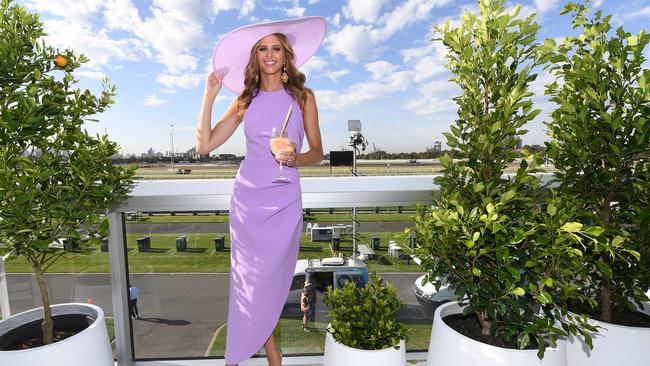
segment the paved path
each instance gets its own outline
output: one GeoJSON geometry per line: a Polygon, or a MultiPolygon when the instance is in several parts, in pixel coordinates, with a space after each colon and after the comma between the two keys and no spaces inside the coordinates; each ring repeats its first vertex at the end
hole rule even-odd
{"type": "MultiPolygon", "coordinates": [[[[133,320],[134,344],[136,358],[195,357],[203,357],[206,350],[216,329],[227,321],[228,287],[229,276],[226,272],[217,274],[131,274],[131,280],[140,290],[138,305],[141,319],[133,320]]],[[[47,274],[52,303],[77,302],[86,302],[90,299],[95,304],[103,308],[107,316],[113,316],[109,274],[47,274]]],[[[420,274],[410,273],[408,274],[381,274],[382,278],[394,284],[404,305],[397,315],[399,319],[431,324],[433,317],[433,307],[424,305],[417,301],[413,293],[413,283],[420,274]]],[[[9,295],[12,313],[17,313],[40,305],[40,296],[33,275],[27,274],[8,274],[9,295]]],[[[316,305],[317,312],[316,322],[326,322],[328,315],[320,297],[316,305]]],[[[286,312],[285,317],[296,317],[286,312]]]]}
{"type": "MultiPolygon", "coordinates": [[[[163,234],[192,233],[229,233],[229,228],[228,223],[132,223],[128,223],[126,227],[127,234],[152,234],[150,233],[163,234]]],[[[414,226],[412,222],[362,222],[359,228],[359,232],[402,232],[405,228],[414,226]]],[[[334,226],[338,224],[349,224],[340,222],[318,222],[319,226],[334,226]]],[[[306,224],[303,225],[303,231],[304,233],[306,224]]]]}

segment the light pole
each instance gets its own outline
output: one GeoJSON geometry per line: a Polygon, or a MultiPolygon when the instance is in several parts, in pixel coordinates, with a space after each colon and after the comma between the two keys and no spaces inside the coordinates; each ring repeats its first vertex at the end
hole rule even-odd
{"type": "Polygon", "coordinates": [[[171,134],[170,132],[171,140],[171,165],[172,173],[175,173],[174,168],[174,150],[173,131],[173,124],[171,124],[171,134]]]}
{"type": "MultiPolygon", "coordinates": [[[[353,176],[358,176],[356,163],[357,155],[359,152],[358,146],[360,146],[364,152],[367,145],[367,141],[361,133],[361,124],[360,120],[348,120],[348,126],[349,136],[348,143],[353,149],[353,159],[352,172],[353,176]]],[[[353,207],[352,210],[353,232],[352,236],[353,238],[353,256],[356,257],[358,253],[357,242],[357,232],[359,224],[357,217],[357,207],[353,207]]]]}

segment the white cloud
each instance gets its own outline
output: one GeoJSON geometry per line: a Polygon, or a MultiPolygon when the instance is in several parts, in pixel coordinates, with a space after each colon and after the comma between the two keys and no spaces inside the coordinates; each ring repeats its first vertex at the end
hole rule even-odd
{"type": "Polygon", "coordinates": [[[243,0],[242,3],[240,11],[240,15],[245,16],[249,14],[253,11],[255,10],[255,0],[243,0]]]}
{"type": "Polygon", "coordinates": [[[177,87],[186,89],[190,89],[195,87],[199,85],[204,76],[197,74],[192,73],[190,74],[181,75],[167,74],[161,74],[156,77],[156,82],[160,83],[170,88],[175,88],[177,87]]]}
{"type": "Polygon", "coordinates": [[[535,0],[535,3],[537,8],[540,13],[542,13],[554,8],[559,0],[535,0]]]}
{"type": "Polygon", "coordinates": [[[215,102],[215,104],[226,102],[230,102],[232,99],[232,97],[225,95],[220,94],[216,97],[215,102]]]}
{"type": "Polygon", "coordinates": [[[223,11],[227,11],[235,9],[239,6],[241,6],[241,0],[213,0],[212,3],[212,11],[216,14],[223,11]]]}
{"type": "Polygon", "coordinates": [[[188,70],[196,71],[198,59],[192,55],[180,54],[175,54],[172,52],[168,53],[161,53],[157,55],[156,59],[161,63],[167,66],[167,70],[172,73],[179,73],[188,70]]]}
{"type": "Polygon", "coordinates": [[[334,82],[336,83],[338,79],[346,75],[350,74],[351,71],[348,69],[341,69],[343,70],[331,71],[326,74],[326,76],[334,82]]]}
{"type": "Polygon", "coordinates": [[[141,48],[148,57],[154,59],[165,66],[165,73],[156,80],[164,80],[163,84],[167,86],[175,85],[186,88],[187,82],[182,74],[193,73],[197,70],[198,57],[191,50],[213,42],[203,31],[203,23],[211,9],[215,14],[232,6],[238,7],[246,5],[242,1],[216,0],[211,5],[201,0],[154,0],[150,8],[152,15],[146,19],[141,19],[136,8],[131,0],[113,0],[107,2],[104,14],[107,29],[128,31],[138,37],[143,44],[141,48]],[[179,77],[170,82],[169,74],[173,74],[179,77]]]}
{"type": "Polygon", "coordinates": [[[358,23],[362,22],[371,24],[376,23],[379,19],[379,13],[381,9],[387,1],[385,0],[349,0],[347,6],[343,7],[342,11],[346,18],[352,19],[358,23]]]}
{"type": "Polygon", "coordinates": [[[404,49],[401,52],[405,65],[408,65],[414,71],[414,82],[420,82],[432,77],[446,72],[445,66],[447,62],[445,58],[448,52],[445,46],[440,42],[432,42],[425,46],[417,48],[404,49]]]}
{"type": "Polygon", "coordinates": [[[58,47],[69,47],[88,55],[91,60],[89,67],[109,66],[114,67],[116,63],[126,60],[137,61],[144,57],[154,59],[165,66],[168,73],[181,73],[196,70],[197,58],[190,49],[207,43],[202,24],[210,8],[204,1],[198,0],[154,0],[150,9],[153,16],[141,20],[137,9],[131,0],[118,0],[75,2],[64,0],[55,2],[41,1],[31,1],[38,10],[64,16],[63,20],[55,19],[44,20],[50,43],[58,47]],[[113,30],[121,30],[133,36],[113,39],[108,33],[113,30]],[[105,19],[104,28],[97,29],[97,16],[105,19]]]}
{"type": "Polygon", "coordinates": [[[239,9],[239,16],[242,17],[248,16],[249,14],[255,10],[255,0],[212,0],[212,10],[215,15],[219,13],[219,12],[232,10],[239,9]]]}
{"type": "Polygon", "coordinates": [[[95,71],[76,71],[74,75],[87,77],[93,79],[98,79],[100,80],[105,78],[106,76],[103,72],[95,71]]]}
{"type": "Polygon", "coordinates": [[[309,78],[317,78],[323,76],[325,76],[335,82],[337,81],[337,79],[350,73],[350,69],[345,69],[334,71],[328,69],[329,64],[324,58],[317,56],[313,56],[308,62],[300,67],[300,71],[304,73],[309,78]]]}
{"type": "Polygon", "coordinates": [[[407,0],[407,1],[382,17],[376,27],[370,24],[356,25],[347,24],[339,31],[330,33],[325,42],[327,48],[331,55],[341,54],[345,57],[347,61],[355,63],[365,58],[372,58],[378,56],[385,48],[381,44],[397,31],[401,30],[415,23],[430,18],[432,8],[445,5],[451,2],[451,0],[407,0]]]}
{"type": "Polygon", "coordinates": [[[146,97],[145,98],[143,102],[144,105],[155,106],[161,106],[167,104],[167,101],[162,99],[158,98],[156,94],[153,94],[146,97]]]}
{"type": "Polygon", "coordinates": [[[137,39],[127,38],[117,40],[109,38],[105,31],[96,32],[91,29],[90,26],[72,19],[61,20],[45,19],[44,24],[45,30],[48,35],[44,37],[47,43],[53,47],[74,49],[77,53],[84,53],[90,60],[85,66],[96,71],[103,66],[110,66],[121,61],[127,60],[132,61],[138,60],[144,55],[140,48],[144,46],[143,42],[137,39]]]}
{"type": "Polygon", "coordinates": [[[407,1],[385,16],[385,27],[382,32],[387,36],[391,35],[395,32],[420,21],[430,18],[433,7],[441,7],[449,4],[452,0],[407,0],[407,1]]]}
{"type": "Polygon", "coordinates": [[[364,58],[376,56],[379,53],[378,44],[383,40],[378,37],[378,32],[369,25],[354,25],[346,24],[340,31],[331,33],[326,40],[327,48],[331,55],[342,54],[350,62],[357,62],[364,58]]]}
{"type": "Polygon", "coordinates": [[[319,0],[309,0],[308,3],[310,5],[312,5],[318,3],[319,0]]]}
{"type": "Polygon", "coordinates": [[[290,8],[285,10],[285,14],[288,16],[293,17],[303,17],[306,10],[306,8],[297,6],[297,7],[290,8]]]}
{"type": "Polygon", "coordinates": [[[437,114],[451,111],[457,108],[456,103],[450,98],[454,95],[460,92],[459,88],[453,83],[446,80],[437,80],[421,85],[418,89],[420,93],[419,98],[415,98],[407,104],[407,109],[414,114],[418,116],[437,114]]]}
{"type": "Polygon", "coordinates": [[[342,91],[326,90],[316,90],[316,94],[319,105],[319,108],[325,109],[342,110],[363,103],[388,97],[394,93],[406,90],[411,85],[411,76],[409,72],[403,71],[397,71],[387,75],[381,80],[376,80],[357,83],[342,91]]]}
{"type": "Polygon", "coordinates": [[[593,4],[596,7],[600,7],[604,2],[604,0],[595,0],[593,4]]]}
{"type": "Polygon", "coordinates": [[[130,0],[113,0],[106,2],[103,10],[103,14],[105,21],[105,26],[109,29],[119,29],[133,32],[138,29],[141,23],[137,8],[135,6],[130,0]]]}
{"type": "MultiPolygon", "coordinates": [[[[188,56],[191,48],[204,44],[206,40],[203,30],[200,14],[196,14],[196,10],[179,11],[172,7],[152,7],[152,17],[148,18],[141,22],[137,29],[133,30],[135,34],[157,51],[157,60],[169,68],[171,72],[177,72],[178,64],[177,57],[183,58],[185,62],[189,60],[188,56]]],[[[191,61],[187,63],[185,68],[192,70],[196,69],[196,61],[191,61]]]]}
{"type": "Polygon", "coordinates": [[[643,18],[650,17],[650,6],[649,6],[644,7],[644,8],[633,11],[626,13],[623,17],[626,19],[639,18],[643,18]]]}
{"type": "Polygon", "coordinates": [[[84,1],[68,0],[60,0],[56,1],[46,0],[28,0],[24,3],[27,7],[35,10],[39,13],[50,13],[57,16],[76,20],[78,23],[82,23],[88,25],[92,22],[92,18],[99,10],[104,2],[104,0],[88,0],[84,1]]]}
{"type": "Polygon", "coordinates": [[[322,71],[328,66],[328,62],[323,58],[318,56],[314,56],[308,60],[305,64],[300,67],[300,71],[309,76],[313,75],[322,71]]]}
{"type": "Polygon", "coordinates": [[[335,28],[339,28],[340,26],[341,15],[340,13],[336,13],[334,17],[328,19],[329,23],[333,25],[335,28]]]}
{"type": "Polygon", "coordinates": [[[366,70],[372,74],[371,79],[374,80],[382,80],[391,74],[398,70],[398,66],[394,64],[381,60],[383,61],[378,61],[366,64],[364,67],[366,70]]]}

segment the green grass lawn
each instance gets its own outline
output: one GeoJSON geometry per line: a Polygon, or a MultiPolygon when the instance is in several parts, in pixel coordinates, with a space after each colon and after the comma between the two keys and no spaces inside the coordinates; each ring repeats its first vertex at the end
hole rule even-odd
{"type": "MultiPolygon", "coordinates": [[[[202,212],[195,215],[191,214],[177,214],[173,216],[168,214],[155,214],[151,216],[147,214],[139,214],[136,220],[127,221],[127,223],[228,223],[228,214],[218,214],[202,212]]],[[[387,208],[381,208],[380,213],[359,213],[356,218],[362,222],[404,222],[413,221],[414,212],[397,213],[394,208],[389,209],[394,212],[389,212],[387,208]]],[[[351,222],[351,212],[349,213],[313,213],[308,215],[304,215],[304,222],[351,222]]]]}
{"type": "MultiPolygon", "coordinates": [[[[274,332],[274,337],[277,347],[282,350],[282,355],[309,354],[322,354],[324,350],[326,326],[328,324],[322,323],[309,323],[312,328],[311,332],[307,333],[302,330],[302,320],[298,319],[282,319],[281,317],[274,332]]],[[[407,329],[407,333],[409,338],[406,344],[406,351],[425,351],[428,349],[432,326],[430,323],[424,324],[414,324],[402,323],[407,329]]],[[[209,351],[209,356],[224,357],[225,351],[226,334],[227,324],[219,332],[214,343],[209,351]]],[[[263,346],[256,355],[266,357],[263,346]]]]}
{"type": "MultiPolygon", "coordinates": [[[[228,272],[230,264],[230,241],[229,235],[225,235],[225,241],[226,251],[214,252],[214,240],[215,234],[196,234],[188,233],[188,252],[175,252],[175,239],[180,235],[176,234],[151,234],[151,252],[137,252],[137,239],[141,234],[127,235],[128,264],[130,273],[185,273],[192,272],[209,273],[228,272]]],[[[108,253],[101,252],[99,248],[93,248],[83,252],[66,254],[58,260],[49,268],[47,272],[66,273],[109,273],[108,253]]],[[[360,243],[369,244],[370,238],[374,235],[379,236],[381,245],[376,258],[367,261],[368,271],[385,272],[422,272],[422,268],[412,262],[408,265],[406,260],[394,259],[388,259],[387,250],[388,240],[394,240],[401,244],[405,249],[407,240],[398,233],[364,233],[360,234],[360,243]]],[[[332,255],[329,242],[311,242],[308,236],[303,235],[298,259],[328,257],[332,255]]],[[[19,257],[6,262],[7,272],[14,273],[31,272],[31,268],[24,258],[19,257]]],[[[347,256],[351,254],[352,248],[351,239],[344,237],[341,242],[340,252],[347,256]]]]}

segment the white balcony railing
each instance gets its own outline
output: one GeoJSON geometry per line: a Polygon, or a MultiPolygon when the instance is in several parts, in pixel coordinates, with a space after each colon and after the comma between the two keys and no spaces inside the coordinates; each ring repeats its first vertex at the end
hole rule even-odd
{"type": "MultiPolygon", "coordinates": [[[[204,211],[228,210],[233,183],[232,178],[221,180],[194,180],[138,181],[129,198],[120,206],[109,213],[110,231],[110,250],[109,255],[112,299],[116,342],[117,362],[119,366],[144,365],[226,365],[223,359],[160,360],[134,361],[132,330],[129,323],[126,254],[124,212],[204,211]]],[[[347,177],[325,178],[301,178],[303,208],[371,207],[384,206],[408,206],[417,204],[432,204],[433,176],[391,176],[389,177],[347,177]]],[[[284,356],[282,364],[291,365],[320,364],[323,356],[299,357],[284,356]]],[[[426,358],[426,353],[408,353],[408,359],[421,360],[426,358]]],[[[266,359],[251,359],[246,365],[266,365],[266,359]]]]}

